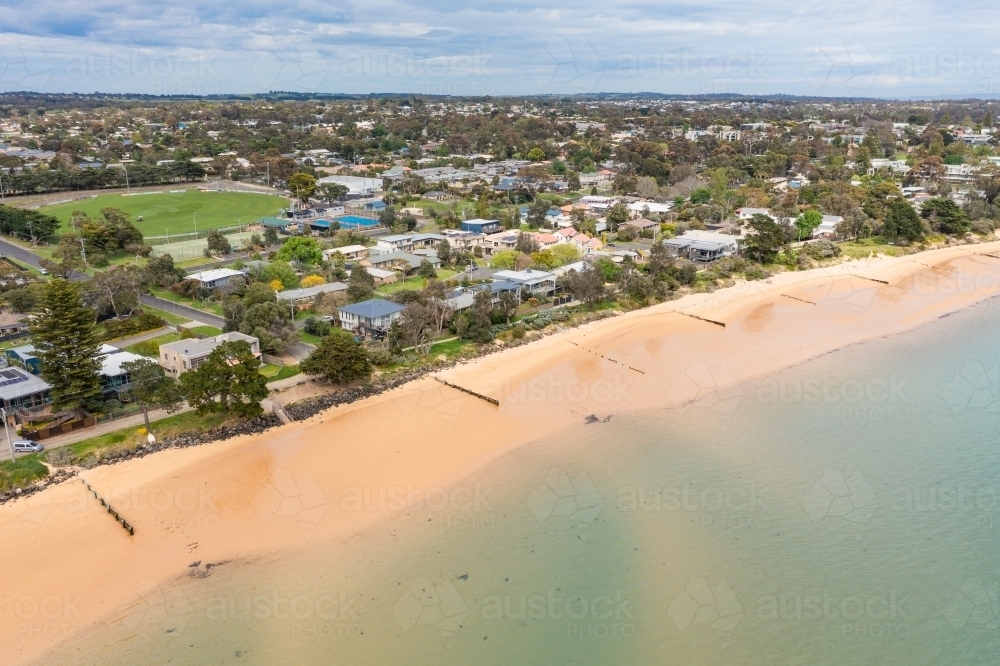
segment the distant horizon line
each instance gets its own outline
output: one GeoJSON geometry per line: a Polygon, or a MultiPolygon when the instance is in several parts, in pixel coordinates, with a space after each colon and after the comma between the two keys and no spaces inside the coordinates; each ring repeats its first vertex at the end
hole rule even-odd
{"type": "Polygon", "coordinates": [[[0,91],[0,103],[11,97],[36,97],[94,99],[178,100],[281,99],[285,101],[336,100],[383,98],[402,98],[470,100],[565,99],[580,101],[646,100],[683,101],[732,101],[761,102],[776,101],[810,103],[873,103],[877,104],[896,103],[963,103],[1000,101],[1000,94],[989,96],[921,96],[899,97],[802,95],[779,93],[763,95],[749,95],[734,93],[704,93],[692,94],[643,91],[629,92],[550,93],[479,95],[456,95],[410,92],[368,92],[364,93],[275,91],[261,92],[236,92],[201,95],[191,94],[155,94],[132,92],[120,93],[95,91],[88,93],[22,91],[0,91]]]}

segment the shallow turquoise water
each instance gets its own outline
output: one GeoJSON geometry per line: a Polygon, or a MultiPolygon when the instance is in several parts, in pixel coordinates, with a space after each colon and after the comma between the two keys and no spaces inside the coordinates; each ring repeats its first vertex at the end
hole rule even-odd
{"type": "Polygon", "coordinates": [[[430,664],[887,664],[995,664],[1000,653],[1000,379],[1000,304],[994,299],[909,333],[846,348],[738,389],[680,410],[669,409],[585,425],[514,452],[464,482],[442,504],[399,516],[391,530],[218,568],[209,576],[170,583],[149,604],[162,604],[163,615],[109,624],[45,660],[49,663],[430,664]]]}

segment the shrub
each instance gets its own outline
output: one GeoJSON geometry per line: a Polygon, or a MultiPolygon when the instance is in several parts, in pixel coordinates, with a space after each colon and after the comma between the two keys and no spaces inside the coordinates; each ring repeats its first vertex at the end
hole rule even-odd
{"type": "Polygon", "coordinates": [[[131,316],[123,319],[104,321],[104,327],[106,332],[105,339],[110,339],[132,335],[159,328],[167,324],[164,320],[158,316],[151,313],[143,312],[139,312],[131,316]]]}
{"type": "Polygon", "coordinates": [[[159,343],[154,340],[147,340],[135,344],[132,348],[134,352],[140,355],[154,358],[158,358],[159,354],[159,343]]]}
{"type": "Polygon", "coordinates": [[[331,328],[331,324],[325,320],[313,317],[308,317],[305,322],[304,329],[306,333],[320,337],[323,337],[329,335],[331,328]]]}
{"type": "Polygon", "coordinates": [[[369,349],[369,359],[372,364],[376,366],[385,366],[391,364],[393,361],[393,356],[387,349],[369,349]]]}
{"type": "Polygon", "coordinates": [[[326,279],[321,276],[317,275],[309,275],[302,279],[300,283],[300,287],[306,288],[321,285],[326,283],[326,279]]]}

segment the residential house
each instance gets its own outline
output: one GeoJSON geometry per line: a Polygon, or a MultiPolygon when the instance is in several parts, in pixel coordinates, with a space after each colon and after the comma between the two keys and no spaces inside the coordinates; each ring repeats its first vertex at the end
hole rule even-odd
{"type": "Polygon", "coordinates": [[[341,328],[358,334],[379,337],[383,336],[388,329],[392,322],[400,318],[405,306],[384,299],[374,298],[368,300],[338,308],[339,319],[341,328]]]}
{"type": "Polygon", "coordinates": [[[497,232],[501,230],[501,226],[499,220],[487,220],[478,218],[476,219],[466,220],[461,222],[461,230],[477,234],[489,234],[497,232]]]}
{"type": "Polygon", "coordinates": [[[105,400],[115,399],[121,402],[129,402],[130,398],[128,394],[131,387],[131,375],[122,367],[125,363],[143,360],[145,357],[120,349],[111,345],[105,344],[100,349],[102,366],[100,372],[101,386],[105,400]]]}
{"type": "Polygon", "coordinates": [[[417,255],[405,252],[394,252],[390,253],[372,255],[359,261],[360,266],[389,270],[398,270],[408,274],[418,269],[424,260],[429,261],[437,270],[441,265],[441,260],[435,255],[417,255]]]}
{"type": "Polygon", "coordinates": [[[507,270],[499,271],[493,275],[494,280],[512,282],[521,286],[521,298],[536,296],[548,296],[554,293],[556,288],[556,276],[551,272],[528,268],[520,271],[507,270]]]}
{"type": "Polygon", "coordinates": [[[212,269],[188,275],[185,279],[199,282],[201,287],[207,289],[215,289],[229,284],[231,280],[239,280],[245,282],[248,276],[245,271],[226,268],[219,268],[217,269],[212,269]]]}
{"type": "Polygon", "coordinates": [[[755,215],[764,215],[772,219],[776,219],[767,209],[759,208],[744,207],[736,210],[736,219],[740,221],[749,220],[755,215]]]}
{"type": "Polygon", "coordinates": [[[298,305],[307,302],[311,302],[318,294],[334,293],[348,290],[348,285],[340,282],[332,282],[303,288],[286,290],[281,291],[276,294],[278,302],[298,305]]]}
{"type": "Polygon", "coordinates": [[[813,230],[812,235],[813,238],[833,236],[836,232],[836,226],[842,222],[844,218],[842,216],[830,215],[823,215],[821,224],[817,228],[813,230]]]}
{"type": "Polygon", "coordinates": [[[716,261],[726,256],[733,256],[739,252],[738,237],[701,230],[689,230],[680,236],[663,241],[664,246],[672,255],[685,258],[695,263],[706,264],[716,261]]]}
{"type": "Polygon", "coordinates": [[[336,248],[327,249],[323,251],[324,260],[331,261],[334,254],[340,254],[344,256],[348,262],[356,261],[364,258],[368,256],[368,248],[361,245],[349,245],[336,248]]]}
{"type": "Polygon", "coordinates": [[[13,313],[0,313],[0,337],[13,336],[28,332],[29,326],[26,315],[13,313]]]}
{"type": "Polygon", "coordinates": [[[640,217],[623,223],[622,226],[632,227],[637,230],[640,236],[647,236],[654,237],[656,232],[659,228],[659,223],[645,218],[640,217]]]}
{"type": "Polygon", "coordinates": [[[673,202],[663,203],[644,201],[630,202],[626,207],[629,211],[632,218],[637,218],[645,215],[647,212],[651,214],[663,214],[672,210],[673,206],[673,202]]]}
{"type": "Polygon", "coordinates": [[[402,234],[398,235],[388,235],[377,238],[374,246],[369,249],[369,254],[385,254],[399,252],[406,252],[413,249],[413,235],[407,234],[402,234]]]}
{"type": "Polygon", "coordinates": [[[484,234],[471,233],[471,232],[452,229],[442,230],[442,234],[452,248],[460,250],[471,250],[475,247],[481,245],[486,237],[484,234]]]}
{"type": "Polygon", "coordinates": [[[48,391],[53,387],[42,379],[20,368],[6,368],[0,370],[0,405],[7,410],[16,414],[25,411],[37,411],[52,401],[48,391]]]}
{"type": "Polygon", "coordinates": [[[35,349],[34,345],[29,344],[16,347],[6,350],[5,354],[8,364],[20,367],[35,375],[40,374],[40,360],[34,355],[35,349]]]}
{"type": "Polygon", "coordinates": [[[227,332],[216,336],[202,339],[191,338],[161,345],[159,349],[159,363],[164,369],[167,375],[176,378],[187,371],[195,369],[203,363],[210,353],[222,344],[228,342],[243,341],[249,343],[254,356],[259,358],[261,354],[258,339],[252,336],[242,334],[238,332],[227,332]]]}
{"type": "Polygon", "coordinates": [[[484,253],[489,256],[502,251],[511,250],[515,248],[518,238],[520,232],[516,230],[507,230],[486,236],[483,243],[484,253]]]}

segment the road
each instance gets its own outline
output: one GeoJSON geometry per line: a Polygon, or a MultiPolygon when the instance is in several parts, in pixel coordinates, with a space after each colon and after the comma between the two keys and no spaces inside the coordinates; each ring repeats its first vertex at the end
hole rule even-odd
{"type": "Polygon", "coordinates": [[[143,304],[181,316],[222,329],[225,325],[225,319],[222,317],[193,308],[169,301],[147,294],[143,294],[140,299],[143,304]]]}
{"type": "MultiPolygon", "coordinates": [[[[4,255],[28,265],[36,269],[41,270],[40,257],[22,247],[2,239],[0,239],[0,254],[4,255]]],[[[69,276],[71,280],[78,280],[87,279],[86,275],[73,271],[69,276]]]]}
{"type": "MultiPolygon", "coordinates": [[[[141,302],[146,305],[195,320],[221,329],[225,327],[225,321],[222,317],[146,294],[141,296],[141,302]]],[[[304,342],[299,342],[290,346],[286,352],[300,362],[306,358],[317,347],[304,342]]],[[[304,326],[304,322],[296,322],[297,328],[304,326]]]]}

